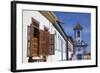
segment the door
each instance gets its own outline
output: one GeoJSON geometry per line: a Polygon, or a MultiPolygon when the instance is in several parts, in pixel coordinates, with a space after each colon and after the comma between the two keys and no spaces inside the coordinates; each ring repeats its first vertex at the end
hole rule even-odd
{"type": "Polygon", "coordinates": [[[77,54],[77,60],[82,60],[82,54],[77,54]]]}

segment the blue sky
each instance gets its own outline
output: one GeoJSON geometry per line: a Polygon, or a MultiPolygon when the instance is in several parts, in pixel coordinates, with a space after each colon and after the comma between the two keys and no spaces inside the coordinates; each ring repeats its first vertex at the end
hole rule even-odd
{"type": "Polygon", "coordinates": [[[83,28],[83,30],[81,31],[83,31],[82,35],[82,39],[88,44],[88,47],[86,49],[87,52],[90,52],[91,48],[90,50],[91,47],[90,46],[91,38],[90,40],[91,34],[91,14],[89,13],[83,13],[69,12],[54,12],[55,14],[59,19],[59,20],[63,22],[65,24],[61,24],[65,31],[67,35],[69,35],[73,37],[74,37],[74,32],[73,27],[78,23],[80,23],[83,28]]]}

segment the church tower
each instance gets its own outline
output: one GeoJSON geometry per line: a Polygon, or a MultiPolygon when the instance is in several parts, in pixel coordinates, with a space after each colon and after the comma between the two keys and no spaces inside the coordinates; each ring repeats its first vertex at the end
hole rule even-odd
{"type": "Polygon", "coordinates": [[[77,24],[73,29],[74,29],[74,38],[76,43],[79,44],[80,44],[80,43],[82,39],[82,31],[83,27],[78,23],[77,24]]]}
{"type": "Polygon", "coordinates": [[[74,33],[74,56],[73,56],[75,60],[82,60],[85,53],[85,49],[87,46],[87,44],[83,41],[82,36],[82,32],[83,28],[78,22],[74,28],[73,27],[74,33]]]}

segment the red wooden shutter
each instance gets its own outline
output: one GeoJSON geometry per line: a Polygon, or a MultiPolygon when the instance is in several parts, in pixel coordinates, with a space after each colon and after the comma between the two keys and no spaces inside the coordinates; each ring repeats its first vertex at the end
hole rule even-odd
{"type": "MultiPolygon", "coordinates": [[[[40,31],[36,28],[35,28],[33,24],[31,24],[30,37],[31,42],[30,40],[30,42],[31,46],[30,44],[31,50],[31,56],[33,57],[38,56],[39,46],[38,48],[39,45],[38,40],[39,42],[39,37],[38,39],[39,34],[38,32],[39,32],[40,31]],[[39,31],[37,32],[35,31],[39,31]],[[38,33],[38,34],[37,34],[37,33],[38,33]]],[[[35,23],[34,22],[34,24],[35,24],[35,23]]]]}
{"type": "Polygon", "coordinates": [[[36,43],[35,39],[36,40],[37,40],[34,36],[34,28],[32,24],[31,24],[30,28],[31,26],[30,33],[30,42],[31,54],[32,57],[39,55],[37,53],[37,48],[35,47],[36,43]]]}
{"type": "Polygon", "coordinates": [[[27,43],[27,56],[34,57],[35,57],[39,55],[39,22],[37,21],[33,18],[32,17],[32,22],[29,27],[28,25],[27,28],[27,40],[28,38],[27,43]]]}
{"type": "Polygon", "coordinates": [[[39,49],[39,54],[41,55],[45,55],[45,49],[44,51],[45,47],[45,42],[46,44],[45,37],[45,32],[42,30],[40,30],[40,36],[39,34],[40,39],[38,40],[40,40],[39,44],[40,42],[39,49]]]}
{"type": "Polygon", "coordinates": [[[40,39],[39,43],[40,41],[39,50],[39,54],[42,55],[49,55],[49,32],[48,31],[40,30],[40,39]]]}
{"type": "Polygon", "coordinates": [[[45,35],[46,41],[46,46],[45,51],[46,55],[49,55],[49,39],[50,35],[49,31],[45,31],[45,35]]]}
{"type": "Polygon", "coordinates": [[[40,30],[39,39],[39,55],[42,55],[43,43],[44,43],[43,40],[43,32],[44,31],[40,30]]]}

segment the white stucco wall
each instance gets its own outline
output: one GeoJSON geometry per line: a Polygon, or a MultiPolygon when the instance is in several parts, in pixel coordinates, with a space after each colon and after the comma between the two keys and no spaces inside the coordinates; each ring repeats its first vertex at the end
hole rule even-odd
{"type": "Polygon", "coordinates": [[[53,27],[52,31],[56,32],[57,34],[55,36],[55,55],[52,55],[52,60],[55,61],[61,61],[62,59],[62,57],[64,61],[66,58],[66,42],[59,32],[53,27]],[[58,37],[59,35],[59,39],[58,37]],[[62,45],[61,46],[61,44],[62,44],[62,45]],[[63,57],[62,56],[63,54],[63,57]]]}
{"type": "Polygon", "coordinates": [[[49,31],[56,32],[55,39],[55,55],[50,56],[52,55],[48,56],[48,61],[61,61],[62,59],[62,54],[63,54],[63,58],[65,61],[66,57],[66,51],[65,53],[66,47],[66,42],[57,30],[51,25],[50,24],[51,30],[49,31]],[[63,43],[62,42],[62,47],[61,45],[60,38],[61,39],[63,43]],[[58,38],[59,35],[60,39],[58,38]],[[63,49],[63,52],[62,51],[63,49]]]}
{"type": "MultiPolygon", "coordinates": [[[[63,49],[65,50],[66,49],[65,46],[66,48],[66,43],[62,36],[61,36],[57,30],[53,27],[52,23],[51,23],[41,14],[37,11],[32,11],[24,10],[23,13],[23,31],[22,29],[23,33],[23,56],[22,54],[23,58],[23,61],[24,63],[28,61],[27,54],[27,25],[30,25],[31,23],[31,19],[32,17],[38,21],[40,26],[40,30],[41,28],[43,31],[45,25],[48,29],[49,28],[50,33],[53,34],[56,32],[57,33],[56,38],[55,52],[55,55],[51,55],[47,57],[47,61],[56,61],[61,60],[61,51],[56,50],[59,48],[59,40],[57,36],[59,35],[63,41],[63,47],[65,48],[60,48],[60,50],[63,49]]],[[[66,57],[65,53],[63,53],[64,58],[63,56],[64,60],[66,57]]]]}
{"type": "Polygon", "coordinates": [[[68,58],[71,58],[71,56],[73,53],[73,45],[69,40],[68,43],[68,47],[71,48],[71,51],[68,51],[68,58]]]}

